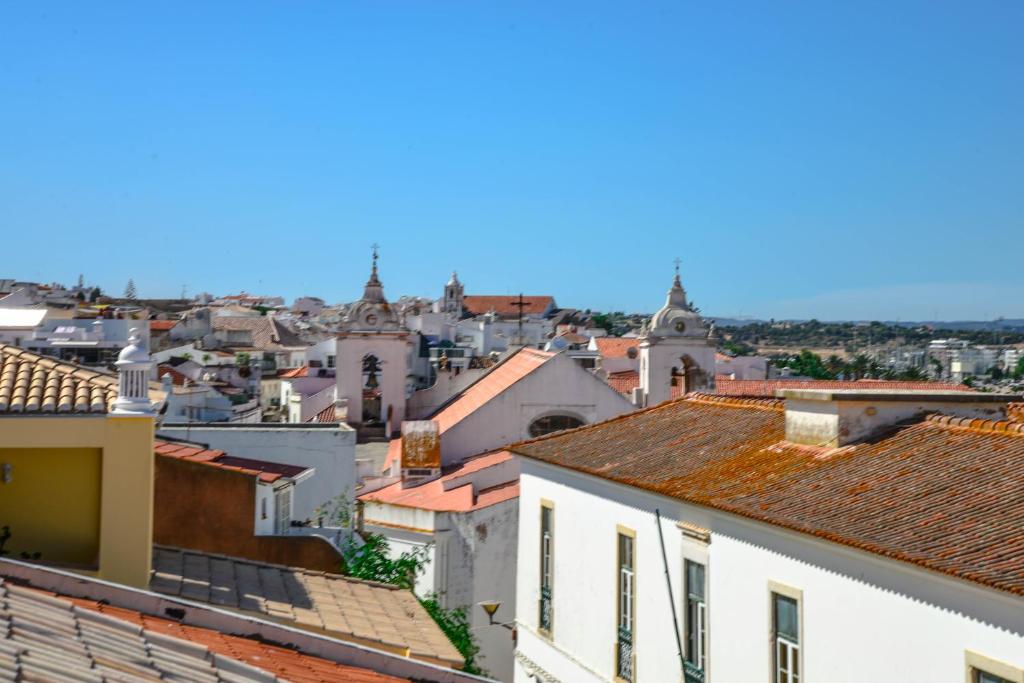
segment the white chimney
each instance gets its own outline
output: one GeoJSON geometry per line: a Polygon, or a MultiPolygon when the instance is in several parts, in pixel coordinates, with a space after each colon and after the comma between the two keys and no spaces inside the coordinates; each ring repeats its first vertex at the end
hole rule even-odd
{"type": "Polygon", "coordinates": [[[129,340],[129,345],[122,349],[115,364],[118,370],[119,380],[118,395],[114,405],[113,415],[144,416],[151,416],[155,414],[149,397],[148,379],[154,363],[144,346],[138,328],[131,328],[129,340]]]}
{"type": "Polygon", "coordinates": [[[929,413],[936,413],[993,420],[1005,419],[1008,402],[1020,399],[1014,395],[959,391],[843,390],[780,390],[776,395],[785,399],[785,428],[786,440],[792,443],[835,448],[867,439],[902,422],[918,419],[929,413]]]}

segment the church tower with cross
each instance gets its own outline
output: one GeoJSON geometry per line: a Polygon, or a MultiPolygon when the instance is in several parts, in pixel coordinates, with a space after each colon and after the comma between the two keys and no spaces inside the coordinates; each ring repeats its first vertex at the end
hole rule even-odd
{"type": "Polygon", "coordinates": [[[646,326],[639,345],[640,363],[639,371],[643,405],[651,406],[693,391],[713,389],[715,368],[715,338],[700,315],[688,300],[679,275],[680,259],[675,259],[675,275],[665,303],[654,315],[646,326]]]}
{"type": "Polygon", "coordinates": [[[337,339],[336,359],[337,399],[346,415],[345,420],[362,432],[390,437],[399,430],[406,411],[406,401],[411,384],[410,355],[412,344],[409,331],[403,328],[397,312],[386,299],[378,272],[379,248],[375,243],[372,247],[372,268],[361,299],[350,306],[341,324],[337,339]]]}

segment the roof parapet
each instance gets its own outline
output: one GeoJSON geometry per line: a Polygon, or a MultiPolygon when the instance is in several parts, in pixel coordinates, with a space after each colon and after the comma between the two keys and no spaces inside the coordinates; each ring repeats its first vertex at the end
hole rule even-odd
{"type": "Polygon", "coordinates": [[[786,440],[792,443],[835,448],[868,439],[882,431],[908,421],[921,419],[932,413],[941,413],[963,418],[1000,421],[1006,419],[1007,404],[1018,399],[1016,395],[950,391],[783,390],[776,393],[785,400],[785,420],[786,440]]]}

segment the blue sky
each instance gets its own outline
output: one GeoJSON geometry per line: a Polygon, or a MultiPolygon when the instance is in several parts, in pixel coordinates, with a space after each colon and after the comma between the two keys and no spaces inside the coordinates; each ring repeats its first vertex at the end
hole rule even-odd
{"type": "Polygon", "coordinates": [[[1024,315],[1024,3],[1005,1],[665,3],[547,2],[474,2],[7,3],[0,11],[0,226],[5,252],[0,277],[72,281],[80,274],[117,293],[131,276],[144,296],[173,296],[187,283],[190,291],[315,294],[336,302],[358,297],[368,269],[370,243],[381,243],[385,292],[438,296],[450,270],[457,268],[470,293],[551,293],[565,306],[649,311],[660,305],[678,255],[689,294],[707,314],[777,317],[945,319],[1024,315]]]}

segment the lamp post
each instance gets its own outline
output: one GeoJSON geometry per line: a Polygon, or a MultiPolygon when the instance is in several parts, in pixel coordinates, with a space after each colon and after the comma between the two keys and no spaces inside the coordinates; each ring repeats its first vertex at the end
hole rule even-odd
{"type": "Polygon", "coordinates": [[[509,629],[513,634],[513,639],[516,639],[516,628],[514,622],[495,622],[495,615],[502,603],[499,601],[483,601],[478,603],[488,616],[488,626],[500,626],[509,629]]]}

